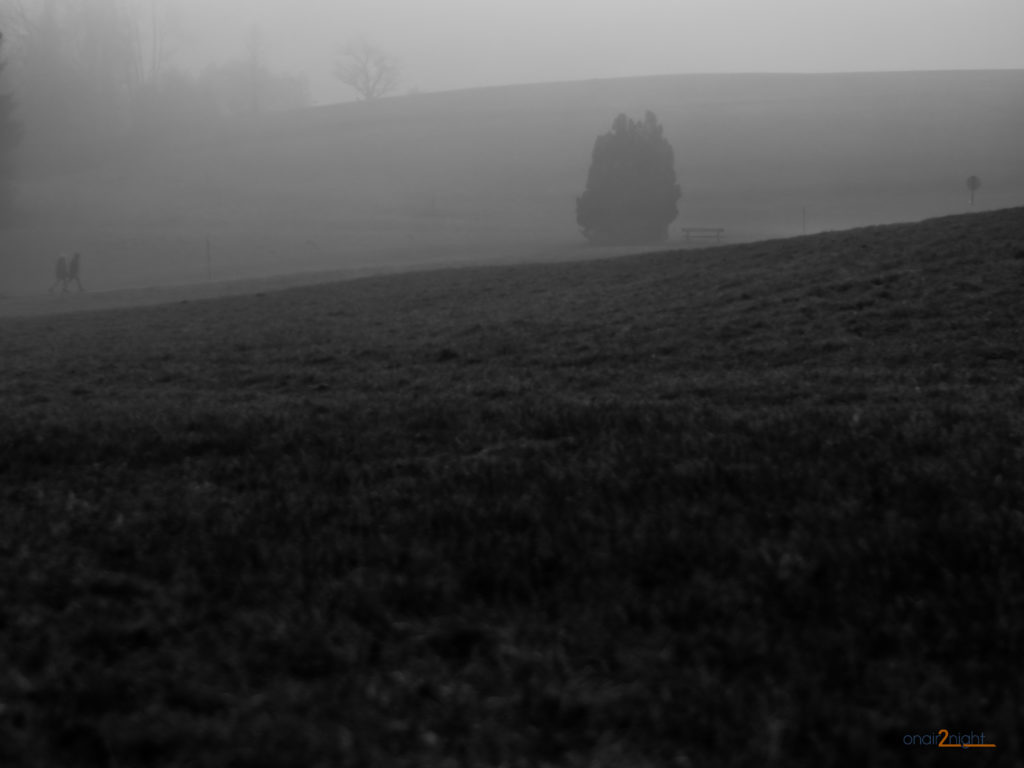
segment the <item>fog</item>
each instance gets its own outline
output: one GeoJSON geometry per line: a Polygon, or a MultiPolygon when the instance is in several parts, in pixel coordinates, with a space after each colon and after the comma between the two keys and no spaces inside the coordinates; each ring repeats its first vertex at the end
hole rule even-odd
{"type": "Polygon", "coordinates": [[[575,0],[500,2],[479,0],[0,0],[6,69],[0,93],[12,92],[23,129],[0,248],[0,294],[32,293],[48,280],[55,253],[84,249],[86,282],[92,291],[266,277],[274,274],[541,257],[578,258],[581,240],[574,213],[596,136],[608,130],[615,114],[656,112],[674,149],[682,196],[678,225],[726,227],[731,242],[965,212],[964,178],[976,174],[983,180],[975,209],[1024,204],[1024,162],[1018,146],[1024,131],[1024,4],[1017,0],[775,0],[636,0],[629,4],[575,0]],[[333,74],[344,45],[361,40],[383,52],[398,68],[394,88],[368,103],[333,74]],[[42,22],[47,7],[57,15],[52,29],[42,22]]]}
{"type": "Polygon", "coordinates": [[[254,23],[268,34],[270,58],[282,69],[306,73],[319,104],[351,99],[353,94],[330,75],[335,48],[351,37],[366,37],[396,54],[404,65],[407,88],[431,91],[509,84],[674,73],[747,72],[812,72],[1024,68],[1024,4],[1017,0],[645,0],[516,0],[177,0],[192,40],[183,61],[205,62],[241,45],[245,31],[254,23]]]}
{"type": "MultiPolygon", "coordinates": [[[[634,0],[627,4],[612,0],[283,0],[125,0],[147,14],[154,3],[172,18],[178,32],[173,63],[194,70],[239,54],[253,26],[262,31],[269,60],[276,69],[308,77],[315,102],[323,104],[354,99],[355,93],[337,81],[331,72],[338,47],[353,38],[367,38],[396,56],[403,65],[403,89],[425,92],[496,85],[676,73],[751,72],[836,72],[1024,68],[1024,4],[1017,0],[634,0]]],[[[1,7],[38,7],[46,0],[3,0],[1,7]]]]}

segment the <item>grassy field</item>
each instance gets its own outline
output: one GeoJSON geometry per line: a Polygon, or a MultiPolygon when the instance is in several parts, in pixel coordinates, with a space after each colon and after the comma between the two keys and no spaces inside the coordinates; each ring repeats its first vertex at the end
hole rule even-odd
{"type": "Polygon", "coordinates": [[[0,320],[0,764],[7,766],[905,766],[947,764],[1022,765],[1024,702],[1024,208],[755,244],[574,263],[433,271],[130,310],[0,320]],[[902,745],[905,734],[983,732],[998,747],[962,752],[902,745]]]}

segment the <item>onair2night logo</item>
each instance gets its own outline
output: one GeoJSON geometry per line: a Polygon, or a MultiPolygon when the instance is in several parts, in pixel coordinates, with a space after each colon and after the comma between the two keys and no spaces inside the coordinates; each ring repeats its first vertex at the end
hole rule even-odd
{"type": "Polygon", "coordinates": [[[952,733],[947,729],[939,729],[934,733],[914,734],[908,733],[903,736],[902,741],[905,746],[929,746],[933,747],[965,749],[974,748],[996,748],[995,744],[986,742],[984,732],[976,733],[972,731],[968,733],[952,733]]]}

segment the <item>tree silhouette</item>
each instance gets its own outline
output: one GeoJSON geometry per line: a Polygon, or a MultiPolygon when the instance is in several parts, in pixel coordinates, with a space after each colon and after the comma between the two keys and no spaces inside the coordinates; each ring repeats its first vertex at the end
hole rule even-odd
{"type": "Polygon", "coordinates": [[[382,97],[395,90],[400,82],[400,67],[396,59],[380,49],[363,40],[350,43],[343,49],[339,58],[335,65],[335,76],[358,92],[362,99],[368,101],[382,97]]]}
{"type": "Polygon", "coordinates": [[[673,149],[663,134],[663,129],[654,113],[647,111],[643,121],[635,121],[623,114],[617,115],[610,132],[598,137],[595,143],[585,191],[577,200],[577,221],[586,239],[596,243],[647,243],[664,241],[668,235],[668,227],[678,214],[677,203],[682,194],[676,180],[673,149]]]}

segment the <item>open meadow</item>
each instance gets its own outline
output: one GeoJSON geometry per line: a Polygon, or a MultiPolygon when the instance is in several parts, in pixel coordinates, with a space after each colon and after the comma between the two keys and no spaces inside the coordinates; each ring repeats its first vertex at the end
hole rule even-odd
{"type": "Polygon", "coordinates": [[[0,764],[7,766],[669,766],[1022,765],[1024,689],[1024,208],[765,242],[578,262],[434,270],[136,308],[0,319],[0,764]],[[963,753],[903,744],[905,735],[979,731],[997,747],[963,753]]]}

